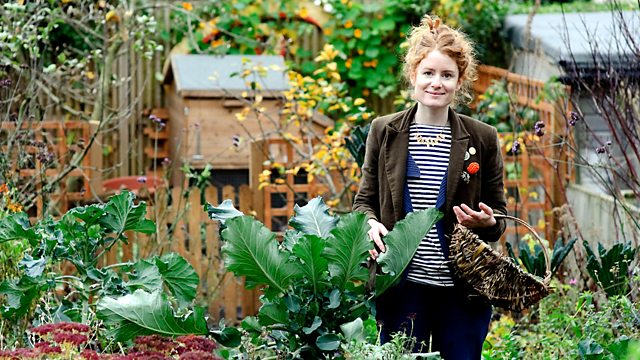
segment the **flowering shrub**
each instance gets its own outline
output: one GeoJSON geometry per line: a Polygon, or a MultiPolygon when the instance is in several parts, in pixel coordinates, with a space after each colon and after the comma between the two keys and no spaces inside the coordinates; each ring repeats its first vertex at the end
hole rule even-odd
{"type": "Polygon", "coordinates": [[[125,354],[111,354],[98,352],[96,344],[89,340],[93,338],[90,327],[84,324],[69,322],[62,322],[42,325],[31,329],[30,332],[36,340],[32,348],[20,348],[0,351],[0,360],[29,359],[70,359],[74,357],[89,360],[167,360],[174,359],[187,360],[191,359],[208,360],[214,360],[221,359],[213,353],[217,348],[217,344],[212,340],[201,336],[191,335],[180,336],[175,339],[158,335],[140,336],[135,339],[132,347],[124,350],[125,354]]]}

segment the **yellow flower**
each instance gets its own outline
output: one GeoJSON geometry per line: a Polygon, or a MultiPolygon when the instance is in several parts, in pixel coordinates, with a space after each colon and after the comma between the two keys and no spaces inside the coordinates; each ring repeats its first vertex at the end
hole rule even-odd
{"type": "Polygon", "coordinates": [[[187,11],[192,11],[193,9],[193,7],[191,3],[187,2],[183,2],[182,5],[183,8],[187,11]]]}
{"type": "Polygon", "coordinates": [[[331,61],[340,53],[330,44],[325,44],[325,45],[319,56],[318,55],[315,59],[316,62],[325,61],[331,61]]]}
{"type": "Polygon", "coordinates": [[[12,203],[10,200],[7,205],[7,209],[12,212],[21,212],[23,207],[22,206],[22,205],[16,203],[12,203]]]}
{"type": "Polygon", "coordinates": [[[358,98],[354,100],[354,104],[355,106],[359,106],[365,103],[365,100],[362,98],[358,98]]]}
{"type": "Polygon", "coordinates": [[[298,15],[303,19],[308,17],[308,11],[306,7],[302,7],[299,12],[298,15]]]}
{"type": "Polygon", "coordinates": [[[344,27],[348,29],[352,27],[353,27],[353,22],[350,20],[349,20],[345,23],[344,27]]]}
{"type": "Polygon", "coordinates": [[[345,63],[345,67],[349,69],[351,68],[352,64],[352,59],[348,59],[345,63]]]}
{"type": "Polygon", "coordinates": [[[116,22],[116,23],[120,21],[120,19],[116,11],[112,10],[106,13],[105,18],[106,22],[116,22]]]}
{"type": "Polygon", "coordinates": [[[357,39],[361,38],[362,34],[362,31],[359,29],[355,29],[354,33],[354,37],[359,38],[357,39]]]}

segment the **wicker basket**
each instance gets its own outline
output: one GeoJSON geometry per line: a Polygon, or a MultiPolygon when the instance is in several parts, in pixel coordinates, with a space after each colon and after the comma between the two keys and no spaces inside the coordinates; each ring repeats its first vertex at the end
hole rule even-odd
{"type": "Polygon", "coordinates": [[[519,312],[538,302],[549,294],[550,290],[549,285],[551,277],[550,264],[548,253],[541,239],[534,229],[523,220],[507,215],[495,214],[495,218],[503,218],[513,220],[525,226],[540,244],[543,250],[546,262],[546,272],[544,278],[540,278],[525,271],[510,258],[501,254],[494,250],[470,230],[459,224],[455,225],[450,244],[450,257],[453,261],[455,274],[480,295],[485,297],[492,305],[519,312]]]}

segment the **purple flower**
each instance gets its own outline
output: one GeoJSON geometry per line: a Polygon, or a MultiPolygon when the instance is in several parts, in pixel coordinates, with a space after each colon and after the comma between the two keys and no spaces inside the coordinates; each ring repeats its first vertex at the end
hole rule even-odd
{"type": "Polygon", "coordinates": [[[598,154],[602,154],[606,152],[606,147],[604,146],[600,146],[595,149],[595,152],[598,154]]]}
{"type": "Polygon", "coordinates": [[[575,126],[576,122],[580,120],[580,115],[576,112],[571,112],[569,121],[569,125],[571,126],[575,126]]]}
{"type": "Polygon", "coordinates": [[[520,148],[520,142],[517,140],[516,139],[513,143],[512,148],[511,150],[513,154],[517,154],[519,152],[520,148]]]}
{"type": "Polygon", "coordinates": [[[141,176],[137,178],[137,182],[142,183],[146,183],[147,181],[147,177],[145,176],[141,176]]]}
{"type": "Polygon", "coordinates": [[[535,135],[539,136],[540,137],[544,135],[544,129],[545,125],[543,121],[540,120],[535,123],[534,128],[535,135]]]}
{"type": "Polygon", "coordinates": [[[170,158],[166,157],[165,157],[162,162],[162,165],[167,166],[171,164],[172,162],[170,158]]]}
{"type": "Polygon", "coordinates": [[[7,87],[11,86],[12,82],[11,79],[7,79],[9,78],[1,80],[0,81],[0,88],[3,87],[7,87]]]}
{"type": "Polygon", "coordinates": [[[577,283],[577,279],[573,278],[571,280],[570,278],[569,285],[576,285],[577,283]]]}
{"type": "Polygon", "coordinates": [[[166,124],[158,117],[152,114],[152,115],[149,116],[149,118],[152,122],[156,123],[157,126],[161,128],[163,128],[166,124]]]}

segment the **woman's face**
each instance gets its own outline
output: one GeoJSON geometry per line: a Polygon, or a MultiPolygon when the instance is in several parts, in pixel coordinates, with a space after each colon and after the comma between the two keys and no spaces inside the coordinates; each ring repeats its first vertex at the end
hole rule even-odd
{"type": "Polygon", "coordinates": [[[427,108],[437,109],[446,107],[453,101],[456,91],[460,88],[459,73],[458,67],[453,59],[437,50],[433,50],[427,54],[416,67],[416,72],[412,80],[412,84],[414,88],[413,98],[427,108]]]}

